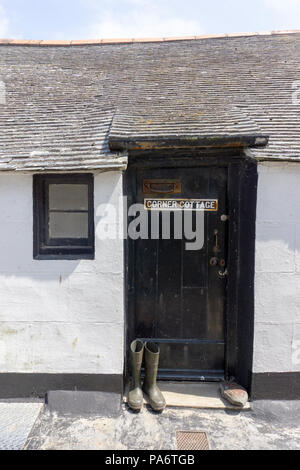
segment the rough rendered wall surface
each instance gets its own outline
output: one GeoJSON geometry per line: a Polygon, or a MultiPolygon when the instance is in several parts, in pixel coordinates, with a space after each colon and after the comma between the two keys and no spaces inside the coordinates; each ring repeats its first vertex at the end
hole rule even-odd
{"type": "Polygon", "coordinates": [[[254,372],[287,372],[300,371],[300,165],[296,163],[267,163],[258,165],[258,188],[256,248],[255,312],[254,368],[254,372]]]}
{"type": "MultiPolygon", "coordinates": [[[[108,240],[99,240],[99,234],[107,221],[101,210],[101,204],[108,202],[117,207],[122,191],[122,176],[120,172],[95,173],[95,209],[96,243],[95,260],[57,261],[41,261],[33,260],[33,226],[32,175],[0,174],[0,372],[121,374],[123,370],[123,243],[122,239],[108,240]]],[[[113,219],[106,228],[116,228],[113,219]]],[[[122,213],[117,223],[122,224],[122,213]]]]}

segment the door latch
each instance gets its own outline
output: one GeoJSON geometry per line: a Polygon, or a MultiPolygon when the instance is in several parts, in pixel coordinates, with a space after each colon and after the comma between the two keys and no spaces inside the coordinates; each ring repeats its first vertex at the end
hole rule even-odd
{"type": "Polygon", "coordinates": [[[219,271],[218,273],[221,278],[224,278],[228,276],[228,271],[226,267],[224,270],[225,271],[219,271]]]}

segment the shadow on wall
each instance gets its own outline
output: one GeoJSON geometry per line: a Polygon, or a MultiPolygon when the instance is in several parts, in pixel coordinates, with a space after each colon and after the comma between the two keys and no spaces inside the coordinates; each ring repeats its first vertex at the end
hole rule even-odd
{"type": "MultiPolygon", "coordinates": [[[[32,175],[16,174],[2,175],[0,171],[0,368],[0,372],[69,373],[100,374],[121,373],[123,353],[123,240],[101,240],[95,236],[95,260],[33,260],[33,230],[32,175]]],[[[109,223],[103,214],[99,213],[98,208],[107,202],[114,204],[122,190],[122,179],[119,172],[95,173],[94,197],[96,234],[101,225],[109,223]]]]}
{"type": "Polygon", "coordinates": [[[95,175],[95,192],[94,196],[95,214],[95,260],[33,260],[33,253],[32,180],[32,175],[10,175],[6,178],[0,177],[0,321],[27,321],[30,317],[34,322],[43,319],[52,320],[84,318],[80,312],[88,311],[92,312],[90,319],[97,321],[100,315],[95,312],[102,308],[109,296],[113,300],[122,287],[123,263],[123,240],[99,239],[97,234],[109,228],[110,220],[104,210],[98,210],[99,207],[104,207],[106,202],[113,202],[117,200],[121,185],[117,185],[120,175],[115,172],[108,172],[104,174],[95,175]]]}
{"type": "Polygon", "coordinates": [[[1,227],[0,236],[0,276],[4,278],[15,277],[52,280],[61,283],[74,273],[93,274],[101,270],[104,264],[109,273],[115,269],[109,269],[109,256],[112,252],[117,241],[122,244],[122,240],[116,240],[119,231],[114,227],[118,221],[120,207],[114,201],[119,200],[115,193],[120,190],[115,186],[120,175],[116,172],[99,173],[101,180],[97,182],[97,175],[95,175],[95,191],[94,195],[95,217],[95,260],[33,260],[33,229],[32,198],[32,175],[11,175],[5,178],[0,174],[0,223],[1,227]],[[117,208],[114,215],[107,212],[106,206],[111,200],[111,209],[117,208]],[[108,236],[110,232],[117,235],[110,240],[108,236]],[[108,250],[106,254],[102,246],[108,250]],[[111,241],[112,247],[108,246],[111,241]]]}

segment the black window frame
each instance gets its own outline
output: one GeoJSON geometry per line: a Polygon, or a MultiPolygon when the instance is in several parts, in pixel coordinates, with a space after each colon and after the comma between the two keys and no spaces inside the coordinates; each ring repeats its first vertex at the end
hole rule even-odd
{"type": "Polygon", "coordinates": [[[33,175],[33,255],[34,259],[39,260],[51,259],[55,260],[72,259],[94,259],[95,253],[94,200],[94,178],[92,174],[72,174],[66,175],[49,174],[45,175],[33,175]],[[87,184],[88,188],[88,238],[66,238],[48,239],[49,206],[48,202],[49,184],[87,184]]]}

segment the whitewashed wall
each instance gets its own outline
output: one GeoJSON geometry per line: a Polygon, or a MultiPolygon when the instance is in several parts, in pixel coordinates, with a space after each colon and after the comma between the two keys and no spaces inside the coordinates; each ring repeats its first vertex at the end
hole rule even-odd
{"type": "MultiPolygon", "coordinates": [[[[73,373],[121,374],[123,370],[123,243],[122,239],[108,240],[99,240],[99,234],[107,220],[101,216],[100,205],[107,202],[117,207],[122,193],[122,174],[116,171],[95,174],[95,208],[96,242],[95,260],[61,261],[43,261],[33,260],[32,175],[0,174],[0,372],[73,373]]],[[[118,223],[123,226],[121,213],[118,223]]],[[[115,228],[112,220],[109,228],[115,228]]]]}
{"type": "Polygon", "coordinates": [[[254,372],[277,372],[300,371],[300,165],[291,163],[265,163],[258,166],[259,179],[258,186],[257,224],[255,298],[255,333],[254,356],[254,372]]]}

